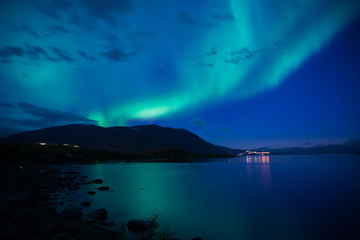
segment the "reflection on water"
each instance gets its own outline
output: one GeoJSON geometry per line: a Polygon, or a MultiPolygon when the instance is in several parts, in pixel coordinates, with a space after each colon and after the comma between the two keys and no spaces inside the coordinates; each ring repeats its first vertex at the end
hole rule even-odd
{"type": "Polygon", "coordinates": [[[123,163],[119,162],[85,165],[78,168],[91,179],[102,178],[105,186],[115,191],[98,191],[96,184],[81,185],[77,196],[72,196],[76,201],[64,203],[79,206],[85,200],[92,204],[84,211],[85,215],[91,211],[101,208],[107,208],[110,219],[118,223],[140,218],[146,218],[155,213],[160,214],[161,227],[170,224],[169,230],[175,233],[177,239],[192,239],[196,236],[209,240],[232,239],[355,239],[344,236],[358,231],[360,211],[358,204],[360,200],[360,156],[341,155],[323,156],[300,156],[252,155],[229,159],[211,159],[207,162],[195,163],[123,163]],[[96,191],[96,195],[90,196],[86,192],[90,190],[96,191]]]}
{"type": "Polygon", "coordinates": [[[247,155],[246,158],[246,162],[249,163],[259,163],[269,165],[269,155],[247,155]]]}
{"type": "Polygon", "coordinates": [[[266,191],[270,191],[271,185],[271,181],[270,166],[269,162],[270,156],[268,155],[246,155],[245,158],[247,173],[248,177],[251,178],[255,175],[255,177],[256,177],[260,176],[262,183],[263,186],[266,191]]]}

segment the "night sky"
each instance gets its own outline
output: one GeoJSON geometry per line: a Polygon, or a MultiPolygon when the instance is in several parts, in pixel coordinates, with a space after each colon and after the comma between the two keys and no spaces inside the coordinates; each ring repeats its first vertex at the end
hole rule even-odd
{"type": "Polygon", "coordinates": [[[0,8],[0,136],[46,127],[76,123],[87,124],[96,124],[104,127],[149,124],[188,129],[206,140],[215,144],[238,148],[294,146],[311,146],[319,144],[340,143],[360,139],[360,1],[352,0],[180,0],[32,0],[1,0],[0,8]]]}

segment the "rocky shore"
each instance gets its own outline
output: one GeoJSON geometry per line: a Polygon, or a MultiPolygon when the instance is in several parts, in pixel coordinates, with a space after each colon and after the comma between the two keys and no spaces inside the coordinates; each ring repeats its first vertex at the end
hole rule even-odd
{"type": "MultiPolygon", "coordinates": [[[[16,161],[2,161],[0,164],[0,239],[18,240],[27,239],[37,240],[46,239],[62,240],[83,239],[103,240],[122,239],[127,240],[131,239],[126,234],[127,231],[138,232],[143,232],[135,238],[138,239],[176,239],[164,230],[160,230],[156,215],[146,220],[136,220],[130,221],[127,225],[123,224],[115,230],[113,221],[107,218],[107,209],[98,209],[84,216],[82,208],[88,207],[90,203],[85,201],[79,206],[72,206],[70,205],[61,211],[57,211],[57,207],[63,205],[65,200],[65,196],[72,194],[83,184],[101,184],[103,179],[95,179],[91,180],[75,171],[66,171],[61,168],[42,162],[38,162],[28,161],[24,162],[16,161]]],[[[110,189],[105,186],[96,188],[100,191],[106,191],[110,189]]],[[[94,194],[89,190],[88,195],[94,194]]],[[[194,238],[198,240],[201,238],[194,238]]]]}
{"type": "Polygon", "coordinates": [[[106,221],[102,215],[99,220],[96,217],[91,221],[84,219],[81,208],[69,207],[59,213],[55,207],[64,204],[61,198],[57,199],[58,193],[64,193],[69,194],[76,190],[86,179],[75,172],[62,172],[47,164],[36,162],[0,162],[0,169],[1,180],[0,185],[0,239],[103,239],[99,236],[107,235],[107,239],[118,239],[117,232],[111,231],[97,224],[97,220],[106,221]]]}

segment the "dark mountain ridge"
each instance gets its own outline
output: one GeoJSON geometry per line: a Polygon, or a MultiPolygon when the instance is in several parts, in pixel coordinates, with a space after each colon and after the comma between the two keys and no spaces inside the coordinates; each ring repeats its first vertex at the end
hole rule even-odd
{"type": "Polygon", "coordinates": [[[86,148],[99,149],[103,149],[126,152],[143,152],[164,149],[180,149],[184,151],[201,154],[227,154],[224,148],[216,146],[202,139],[196,135],[184,129],[177,129],[166,127],[162,127],[155,125],[142,125],[130,127],[110,127],[106,128],[92,125],[87,125],[75,124],[63,126],[47,128],[11,135],[2,139],[5,141],[21,143],[52,143],[76,145],[86,148]]]}
{"type": "Polygon", "coordinates": [[[301,147],[279,148],[272,148],[264,147],[266,148],[261,148],[261,150],[269,151],[273,154],[296,155],[319,154],[352,154],[359,153],[360,151],[360,141],[358,140],[352,140],[354,141],[350,141],[343,144],[336,144],[322,145],[306,147],[301,147]]]}

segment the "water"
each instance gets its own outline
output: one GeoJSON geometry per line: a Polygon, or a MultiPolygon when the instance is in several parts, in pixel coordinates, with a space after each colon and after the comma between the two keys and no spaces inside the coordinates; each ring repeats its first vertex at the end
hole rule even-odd
{"type": "Polygon", "coordinates": [[[93,197],[84,193],[99,186],[93,184],[82,186],[75,197],[79,203],[84,200],[92,201],[92,205],[87,211],[103,207],[109,211],[109,217],[117,223],[121,221],[126,222],[131,219],[146,218],[155,213],[160,214],[160,222],[163,227],[169,224],[169,230],[181,239],[191,239],[197,236],[207,240],[234,239],[346,239],[359,236],[358,227],[360,220],[360,156],[350,155],[313,155],[309,156],[251,156],[229,159],[209,159],[209,162],[193,163],[107,163],[88,165],[81,165],[79,169],[91,179],[102,178],[105,186],[109,186],[114,192],[97,192],[93,197]]]}

